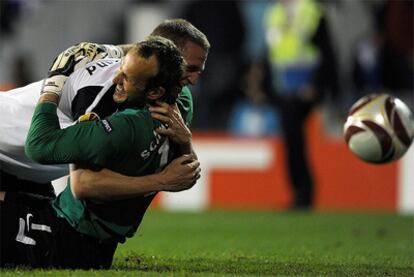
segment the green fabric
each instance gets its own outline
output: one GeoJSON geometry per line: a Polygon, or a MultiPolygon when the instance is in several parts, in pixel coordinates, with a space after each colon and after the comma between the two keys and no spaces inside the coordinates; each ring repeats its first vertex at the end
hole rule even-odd
{"type": "MultiPolygon", "coordinates": [[[[166,164],[169,149],[166,137],[159,135],[153,130],[161,124],[152,118],[147,108],[141,110],[133,109],[128,109],[113,115],[102,121],[82,122],[65,129],[60,129],[56,112],[56,106],[50,103],[43,103],[36,107],[27,139],[26,150],[29,157],[44,163],[74,163],[87,166],[89,168],[106,168],[130,176],[142,176],[154,173],[166,164]]],[[[124,200],[107,202],[75,199],[71,192],[69,178],[67,187],[52,204],[59,217],[65,218],[78,232],[103,240],[109,239],[123,242],[125,238],[133,236],[142,219],[146,209],[156,194],[124,200]]],[[[192,100],[190,91],[186,88],[181,94],[177,103],[188,126],[192,119],[192,100]]]]}
{"type": "Polygon", "coordinates": [[[180,110],[184,120],[186,123],[187,127],[191,127],[192,122],[193,118],[193,100],[191,92],[187,86],[184,86],[177,100],[177,104],[180,110]]]}

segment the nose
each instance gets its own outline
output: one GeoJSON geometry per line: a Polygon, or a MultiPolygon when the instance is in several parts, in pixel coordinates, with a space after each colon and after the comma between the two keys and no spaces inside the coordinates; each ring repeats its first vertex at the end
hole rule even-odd
{"type": "Polygon", "coordinates": [[[196,85],[198,81],[199,73],[197,72],[190,72],[192,73],[187,73],[183,79],[182,80],[182,84],[185,85],[196,85]]]}
{"type": "Polygon", "coordinates": [[[119,70],[116,75],[113,78],[113,83],[118,84],[122,84],[123,79],[122,74],[119,70]]]}

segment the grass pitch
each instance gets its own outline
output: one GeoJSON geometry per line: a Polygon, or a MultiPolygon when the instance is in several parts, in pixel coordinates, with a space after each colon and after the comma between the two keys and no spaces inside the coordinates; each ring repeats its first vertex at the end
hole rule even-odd
{"type": "Polygon", "coordinates": [[[118,248],[112,270],[104,271],[97,270],[87,271],[45,271],[41,270],[29,271],[19,269],[0,272],[1,276],[159,276],[386,276],[414,276],[414,225],[412,216],[400,216],[392,214],[368,213],[300,213],[272,212],[234,212],[213,211],[202,213],[169,213],[158,211],[149,211],[135,237],[129,240],[118,248]]]}

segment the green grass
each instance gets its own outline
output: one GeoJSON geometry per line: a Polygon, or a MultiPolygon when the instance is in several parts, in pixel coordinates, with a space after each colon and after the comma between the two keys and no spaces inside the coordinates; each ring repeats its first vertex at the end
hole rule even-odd
{"type": "Polygon", "coordinates": [[[114,261],[113,270],[103,271],[32,271],[18,270],[0,271],[1,276],[153,276],[333,276],[414,276],[414,232],[413,217],[390,214],[364,213],[299,213],[265,212],[230,212],[214,211],[203,213],[168,213],[157,211],[152,211],[147,214],[139,231],[134,238],[118,248],[114,261]]]}

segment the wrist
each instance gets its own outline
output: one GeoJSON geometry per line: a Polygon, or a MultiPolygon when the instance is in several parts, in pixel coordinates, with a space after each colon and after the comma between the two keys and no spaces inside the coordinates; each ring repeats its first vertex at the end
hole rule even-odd
{"type": "Polygon", "coordinates": [[[63,87],[68,77],[64,75],[56,75],[49,77],[45,80],[43,85],[41,94],[49,93],[50,94],[54,94],[58,96],[59,98],[62,93],[63,87]]]}
{"type": "Polygon", "coordinates": [[[165,180],[166,178],[164,171],[161,171],[161,172],[154,174],[151,179],[151,183],[154,184],[154,188],[153,191],[160,192],[160,191],[164,191],[167,186],[168,181],[165,180]]]}
{"type": "Polygon", "coordinates": [[[189,140],[186,142],[179,144],[179,148],[180,148],[182,154],[191,154],[193,149],[192,144],[192,140],[190,137],[189,140]]]}
{"type": "Polygon", "coordinates": [[[45,102],[51,103],[57,105],[60,97],[55,93],[51,92],[43,92],[40,97],[38,103],[47,103],[45,102]]]}

